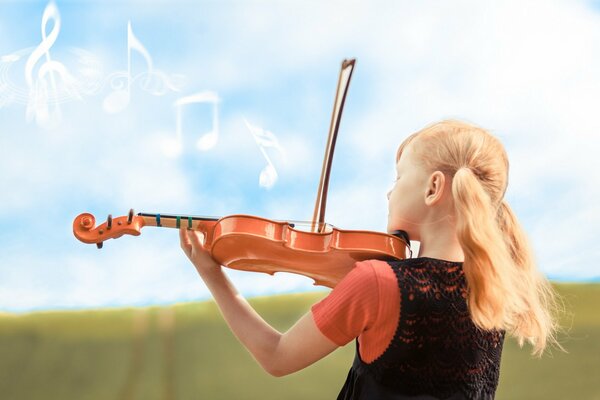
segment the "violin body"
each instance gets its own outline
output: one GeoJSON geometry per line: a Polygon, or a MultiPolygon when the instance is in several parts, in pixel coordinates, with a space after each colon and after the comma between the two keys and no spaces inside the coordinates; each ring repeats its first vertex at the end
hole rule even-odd
{"type": "Polygon", "coordinates": [[[140,235],[142,226],[151,226],[177,228],[183,227],[199,231],[204,235],[204,247],[220,265],[239,270],[265,273],[286,272],[304,275],[314,280],[314,284],[333,288],[354,266],[355,262],[369,259],[392,260],[404,259],[409,246],[405,237],[376,232],[359,230],[342,230],[329,225],[321,232],[308,232],[297,229],[295,224],[248,215],[232,215],[221,218],[178,216],[140,213],[136,217],[131,210],[128,217],[109,218],[104,224],[94,228],[95,218],[89,213],[80,214],[73,222],[73,234],[80,240],[86,243],[101,243],[108,239],[120,237],[125,234],[140,235]]]}
{"type": "Polygon", "coordinates": [[[406,243],[394,236],[376,232],[344,230],[333,228],[327,232],[320,233],[300,231],[292,227],[287,222],[279,222],[252,216],[234,215],[220,219],[214,227],[211,248],[211,253],[214,259],[227,267],[247,271],[265,272],[271,274],[281,271],[300,274],[312,278],[316,284],[333,288],[354,266],[355,262],[370,259],[396,260],[406,258],[406,243]],[[239,248],[245,249],[240,253],[239,248]]]}

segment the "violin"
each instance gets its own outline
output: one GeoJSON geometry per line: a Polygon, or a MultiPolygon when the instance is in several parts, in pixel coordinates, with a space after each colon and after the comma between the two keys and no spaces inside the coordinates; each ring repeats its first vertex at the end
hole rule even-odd
{"type": "Polygon", "coordinates": [[[139,213],[136,216],[132,208],[127,216],[113,218],[110,214],[104,223],[96,227],[95,217],[89,213],[82,213],[73,220],[73,232],[76,238],[85,243],[94,243],[101,249],[104,241],[126,235],[140,236],[142,227],[148,226],[199,230],[204,236],[204,246],[218,264],[234,269],[272,274],[276,272],[288,272],[306,276],[314,280],[314,284],[333,288],[354,266],[355,262],[371,259],[390,261],[405,259],[408,250],[411,254],[409,237],[405,231],[396,231],[391,234],[361,230],[342,230],[324,222],[329,175],[341,116],[355,60],[343,60],[338,83],[325,155],[312,222],[278,221],[250,215],[239,214],[222,217],[212,217],[139,213]],[[307,226],[305,230],[299,228],[303,225],[307,226]]]}

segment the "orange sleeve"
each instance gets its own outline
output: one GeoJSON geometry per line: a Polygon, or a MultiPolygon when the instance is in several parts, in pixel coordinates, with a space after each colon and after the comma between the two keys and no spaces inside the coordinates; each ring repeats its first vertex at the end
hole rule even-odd
{"type": "Polygon", "coordinates": [[[348,343],[374,324],[377,317],[379,303],[377,278],[372,266],[368,261],[356,262],[354,268],[338,283],[328,296],[315,304],[311,308],[314,321],[321,332],[332,341],[340,346],[348,343]]]}

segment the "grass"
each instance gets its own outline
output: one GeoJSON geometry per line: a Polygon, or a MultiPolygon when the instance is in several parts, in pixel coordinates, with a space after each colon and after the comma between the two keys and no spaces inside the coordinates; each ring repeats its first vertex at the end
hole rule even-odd
{"type": "MultiPolygon", "coordinates": [[[[228,329],[213,301],[162,307],[56,312],[39,312],[21,315],[0,314],[0,397],[4,400],[99,400],[272,399],[332,399],[336,397],[345,379],[354,354],[353,342],[304,370],[283,378],[274,378],[264,372],[228,329]]],[[[554,350],[540,360],[530,357],[530,347],[520,349],[513,339],[507,339],[502,358],[500,382],[496,399],[565,399],[600,400],[600,384],[596,381],[600,368],[600,284],[561,284],[555,286],[565,300],[568,313],[560,322],[570,330],[558,338],[569,354],[554,350]]],[[[251,303],[262,316],[277,329],[285,331],[318,300],[323,297],[323,293],[300,294],[249,299],[251,303]]]]}

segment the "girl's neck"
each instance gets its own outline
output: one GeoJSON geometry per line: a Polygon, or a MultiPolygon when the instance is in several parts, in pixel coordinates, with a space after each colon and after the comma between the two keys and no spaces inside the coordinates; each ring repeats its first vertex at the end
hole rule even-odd
{"type": "Polygon", "coordinates": [[[426,257],[440,259],[449,261],[464,262],[464,254],[462,248],[459,243],[455,233],[455,227],[450,224],[443,226],[438,225],[433,229],[422,229],[420,233],[420,244],[418,257],[426,257]]]}

